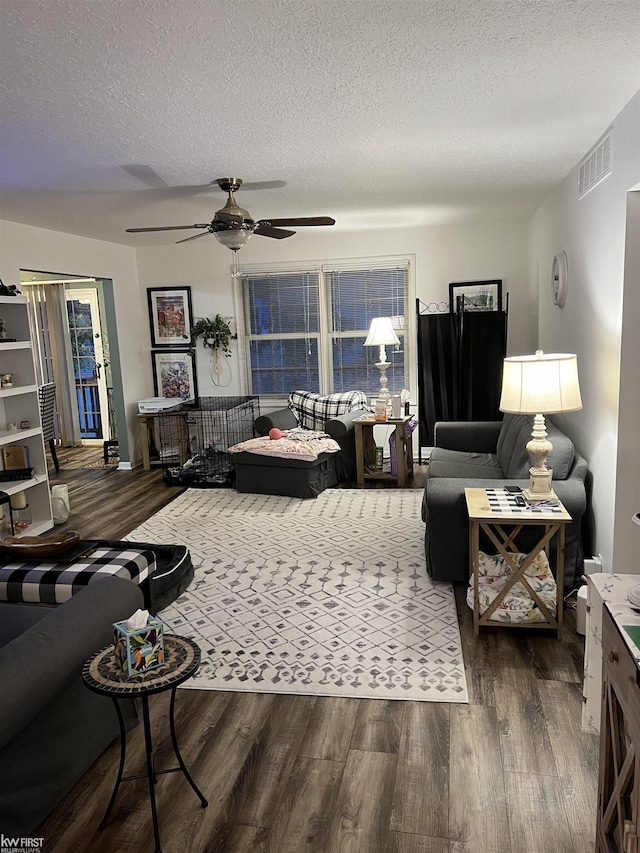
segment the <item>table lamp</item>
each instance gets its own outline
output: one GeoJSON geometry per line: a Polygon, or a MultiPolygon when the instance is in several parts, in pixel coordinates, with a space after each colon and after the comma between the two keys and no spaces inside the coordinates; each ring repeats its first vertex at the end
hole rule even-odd
{"type": "Polygon", "coordinates": [[[378,397],[385,401],[385,405],[389,408],[391,395],[387,387],[388,381],[386,375],[386,371],[392,362],[387,362],[385,344],[399,344],[400,341],[393,328],[391,317],[379,317],[372,319],[368,335],[363,346],[379,346],[379,362],[375,365],[380,371],[380,389],[378,397]]]}
{"type": "Polygon", "coordinates": [[[577,369],[577,356],[573,354],[546,354],[541,350],[537,350],[535,355],[508,357],[504,361],[502,392],[499,409],[507,413],[535,415],[531,439],[526,446],[532,462],[529,488],[523,491],[523,497],[529,502],[557,499],[551,486],[552,472],[546,465],[546,460],[553,447],[547,436],[544,413],[549,414],[576,411],[582,408],[577,369]]]}

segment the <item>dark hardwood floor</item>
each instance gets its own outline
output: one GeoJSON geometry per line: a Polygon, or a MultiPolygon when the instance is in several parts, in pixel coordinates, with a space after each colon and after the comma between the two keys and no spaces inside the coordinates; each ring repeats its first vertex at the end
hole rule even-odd
{"type": "Polygon", "coordinates": [[[50,485],[66,484],[69,491],[71,513],[66,523],[56,527],[56,531],[77,530],[83,539],[107,538],[118,539],[126,535],[182,492],[182,488],[163,485],[161,471],[157,468],[150,470],[119,471],[114,467],[89,469],[84,466],[100,462],[103,458],[102,447],[64,448],[57,450],[60,469],[57,473],[49,461],[50,485]]]}
{"type": "MultiPolygon", "coordinates": [[[[541,631],[486,629],[475,638],[462,586],[456,592],[470,699],[469,705],[180,690],[176,705],[176,725],[185,761],[210,804],[205,810],[180,775],[158,776],[157,791],[163,853],[503,853],[589,853],[594,849],[597,776],[597,739],[580,731],[583,640],[574,631],[573,611],[568,612],[561,642],[541,631]]],[[[114,782],[120,750],[113,743],[34,835],[45,837],[45,850],[57,853],[150,853],[155,849],[145,780],[123,784],[106,829],[97,830],[114,782]]],[[[83,537],[121,538],[182,490],[163,486],[159,472],[83,470],[86,457],[100,458],[99,451],[61,451],[61,472],[51,482],[68,484],[73,512],[65,527],[79,530],[83,537]]],[[[171,760],[167,694],[151,698],[158,767],[171,760]]],[[[127,773],[143,772],[144,753],[142,727],[129,733],[127,773]]],[[[423,487],[427,469],[420,467],[411,485],[423,487]]]]}

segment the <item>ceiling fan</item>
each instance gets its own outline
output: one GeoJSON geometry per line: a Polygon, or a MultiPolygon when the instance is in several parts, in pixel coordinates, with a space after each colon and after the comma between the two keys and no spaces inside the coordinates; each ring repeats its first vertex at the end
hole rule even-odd
{"type": "Polygon", "coordinates": [[[177,242],[182,243],[212,234],[221,243],[236,253],[255,234],[276,239],[284,239],[296,233],[287,227],[330,226],[335,224],[335,219],[326,216],[253,220],[248,211],[238,206],[234,194],[241,186],[243,182],[240,178],[220,178],[215,181],[223,191],[228,193],[228,198],[223,208],[215,213],[214,219],[210,223],[189,225],[125,229],[129,233],[136,233],[160,231],[192,229],[206,229],[201,233],[193,235],[177,242]]]}

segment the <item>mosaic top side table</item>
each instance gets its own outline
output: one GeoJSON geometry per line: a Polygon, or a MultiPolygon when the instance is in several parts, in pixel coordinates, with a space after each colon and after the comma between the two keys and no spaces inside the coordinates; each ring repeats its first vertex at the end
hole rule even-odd
{"type": "Polygon", "coordinates": [[[126,733],[123,718],[118,699],[126,697],[140,698],[142,706],[146,756],[146,774],[148,781],[155,842],[155,853],[161,853],[161,848],[154,786],[157,775],[181,771],[200,800],[202,808],[209,804],[194,782],[185,765],[179,750],[175,731],[174,712],[176,688],[195,674],[200,664],[201,653],[197,644],[190,639],[165,633],[164,638],[165,661],[163,665],[136,676],[128,677],[116,662],[113,645],[97,653],[84,664],[82,675],[83,681],[88,688],[112,699],[119,721],[121,743],[120,764],[114,788],[107,809],[99,827],[104,828],[114,803],[121,782],[139,778],[140,775],[123,777],[126,755],[126,733]],[[178,766],[163,770],[155,770],[148,700],[150,695],[162,692],[169,689],[171,693],[169,721],[172,743],[178,766]]]}

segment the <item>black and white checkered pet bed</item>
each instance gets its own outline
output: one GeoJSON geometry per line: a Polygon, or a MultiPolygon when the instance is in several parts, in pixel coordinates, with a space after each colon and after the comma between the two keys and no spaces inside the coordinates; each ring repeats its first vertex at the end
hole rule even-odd
{"type": "Polygon", "coordinates": [[[73,594],[93,580],[110,575],[117,576],[142,584],[156,568],[156,558],[153,550],[130,547],[98,547],[91,553],[67,565],[52,563],[6,563],[0,567],[0,601],[59,604],[68,600],[73,594]]]}

